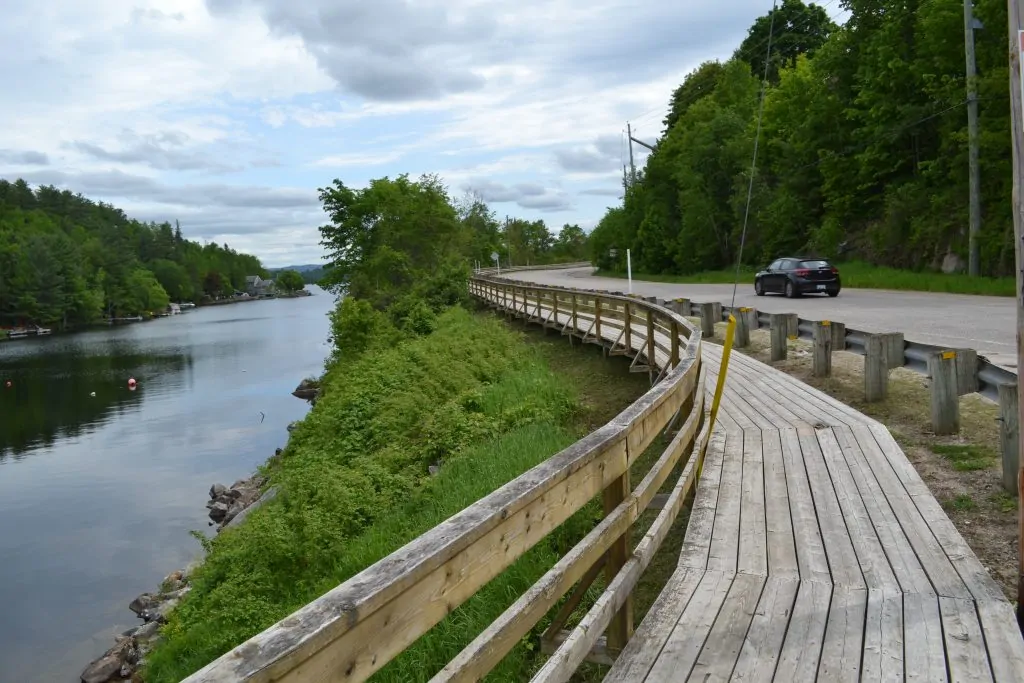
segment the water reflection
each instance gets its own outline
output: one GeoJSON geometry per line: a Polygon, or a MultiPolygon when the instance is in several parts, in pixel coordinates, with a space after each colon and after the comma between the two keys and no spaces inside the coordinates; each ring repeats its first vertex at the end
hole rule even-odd
{"type": "Polygon", "coordinates": [[[230,483],[247,474],[287,440],[286,424],[303,416],[309,407],[289,394],[301,378],[320,372],[326,353],[331,296],[318,292],[318,296],[197,309],[172,318],[66,336],[0,343],[0,607],[0,682],[73,681],[88,661],[111,645],[113,633],[136,624],[126,605],[136,594],[153,589],[168,572],[185,564],[200,551],[188,531],[208,528],[204,503],[211,482],[230,483]],[[136,391],[126,388],[129,375],[139,379],[136,391]]]}

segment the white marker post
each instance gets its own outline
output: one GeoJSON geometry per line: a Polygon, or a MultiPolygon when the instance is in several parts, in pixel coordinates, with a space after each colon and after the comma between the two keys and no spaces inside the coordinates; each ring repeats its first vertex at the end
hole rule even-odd
{"type": "Polygon", "coordinates": [[[631,254],[629,249],[626,250],[627,262],[628,290],[628,294],[632,294],[632,287],[631,264],[631,254]]]}
{"type": "Polygon", "coordinates": [[[497,274],[500,275],[500,263],[499,256],[497,252],[492,252],[491,256],[492,258],[495,262],[497,270],[497,274]]]}

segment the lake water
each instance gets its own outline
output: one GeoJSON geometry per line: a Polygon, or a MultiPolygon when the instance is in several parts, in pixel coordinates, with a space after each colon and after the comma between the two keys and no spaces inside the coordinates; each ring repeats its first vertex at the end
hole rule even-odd
{"type": "Polygon", "coordinates": [[[73,682],[90,660],[112,646],[114,634],[142,623],[126,607],[137,594],[156,589],[163,577],[201,554],[188,530],[204,530],[211,535],[205,505],[212,482],[231,483],[246,476],[287,441],[287,424],[305,415],[309,404],[289,395],[303,377],[320,374],[326,354],[332,295],[313,287],[314,296],[198,308],[178,316],[78,334],[0,343],[0,682],[73,682]],[[135,392],[127,389],[129,375],[139,380],[135,392]]]}

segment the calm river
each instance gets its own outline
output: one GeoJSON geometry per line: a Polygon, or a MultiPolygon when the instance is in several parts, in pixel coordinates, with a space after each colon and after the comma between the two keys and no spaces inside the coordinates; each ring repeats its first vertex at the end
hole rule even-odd
{"type": "Polygon", "coordinates": [[[304,376],[319,374],[329,349],[326,341],[333,296],[313,287],[314,296],[193,309],[182,315],[114,328],[44,339],[0,342],[0,682],[76,682],[83,667],[113,644],[113,635],[141,623],[126,607],[137,594],[155,589],[164,576],[200,554],[199,544],[187,532],[209,529],[205,505],[212,482],[229,484],[247,475],[287,440],[286,424],[303,416],[309,405],[289,394],[304,376]],[[129,375],[139,380],[135,392],[127,389],[129,375]]]}

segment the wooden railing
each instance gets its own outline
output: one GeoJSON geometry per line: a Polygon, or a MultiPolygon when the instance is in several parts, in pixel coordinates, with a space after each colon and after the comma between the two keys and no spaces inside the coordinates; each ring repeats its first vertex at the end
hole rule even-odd
{"type": "Polygon", "coordinates": [[[297,681],[363,681],[376,672],[599,494],[603,497],[604,518],[551,569],[435,676],[434,681],[479,681],[572,590],[556,614],[544,638],[553,654],[533,680],[565,682],[586,658],[612,659],[633,633],[632,591],[671,527],[698,476],[709,438],[710,424],[706,419],[700,332],[682,316],[652,302],[611,294],[531,285],[480,274],[470,282],[471,294],[503,312],[561,330],[571,340],[600,344],[608,353],[633,356],[632,369],[651,373],[653,387],[609,423],[530,470],[190,676],[186,682],[297,681]],[[662,498],[658,516],[631,552],[631,529],[684,457],[686,463],[667,498],[662,498]],[[661,433],[678,425],[678,430],[635,489],[630,482],[630,468],[661,433]],[[574,629],[562,629],[601,570],[607,578],[605,590],[574,629]]]}

